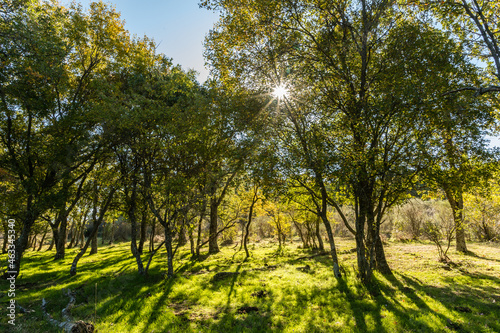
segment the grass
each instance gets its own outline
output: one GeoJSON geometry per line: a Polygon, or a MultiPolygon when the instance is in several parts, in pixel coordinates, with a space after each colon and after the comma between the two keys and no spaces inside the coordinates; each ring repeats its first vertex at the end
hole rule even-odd
{"type": "MultiPolygon", "coordinates": [[[[97,255],[83,257],[80,262],[77,276],[69,277],[69,267],[76,253],[75,249],[67,251],[67,259],[57,262],[52,260],[53,253],[28,251],[23,260],[23,270],[17,281],[16,300],[21,306],[36,311],[29,314],[17,314],[16,327],[7,324],[8,287],[5,281],[1,281],[0,314],[0,332],[61,332],[45,320],[40,306],[44,297],[48,302],[47,310],[55,318],[61,320],[61,311],[69,300],[63,293],[66,288],[77,291],[77,305],[71,310],[75,320],[94,321],[94,304],[97,305],[97,328],[99,332],[340,332],[500,332],[500,253],[498,245],[469,243],[470,255],[464,255],[451,251],[450,257],[457,264],[450,266],[438,262],[436,249],[428,243],[389,243],[386,247],[388,261],[395,273],[389,278],[376,273],[374,285],[368,289],[359,282],[355,269],[356,256],[348,250],[354,247],[354,241],[338,239],[339,258],[346,276],[340,281],[334,279],[329,257],[325,256],[296,260],[311,253],[289,243],[282,255],[277,255],[275,243],[261,242],[251,246],[253,258],[243,263],[244,252],[235,253],[233,247],[223,247],[218,255],[204,256],[200,261],[192,260],[187,247],[181,249],[175,261],[176,275],[171,279],[165,278],[166,262],[165,253],[157,253],[148,278],[138,276],[128,243],[101,247],[97,255]],[[237,272],[217,280],[213,278],[220,272],[237,272]],[[97,282],[97,300],[94,292],[97,282]]],[[[5,255],[1,255],[0,260],[5,261],[5,255]]]]}

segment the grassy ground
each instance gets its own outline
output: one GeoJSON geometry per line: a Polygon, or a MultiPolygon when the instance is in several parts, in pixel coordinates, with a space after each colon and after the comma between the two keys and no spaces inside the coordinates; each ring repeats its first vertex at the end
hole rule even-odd
{"type": "MultiPolygon", "coordinates": [[[[46,322],[41,309],[42,298],[48,301],[47,310],[57,319],[61,319],[61,311],[69,301],[63,293],[66,288],[77,291],[77,305],[71,310],[75,320],[94,321],[94,305],[97,311],[97,328],[99,332],[387,332],[500,332],[500,253],[498,245],[468,244],[471,254],[466,256],[451,251],[450,257],[458,265],[450,266],[437,262],[435,247],[424,243],[389,243],[386,248],[388,260],[395,273],[391,278],[376,274],[376,285],[369,290],[360,284],[355,273],[355,253],[349,253],[355,244],[349,240],[338,240],[338,248],[345,277],[339,282],[333,277],[329,257],[325,256],[295,260],[309,252],[288,244],[284,252],[277,256],[275,244],[263,242],[251,246],[253,258],[246,262],[242,261],[244,253],[236,253],[232,247],[223,247],[221,253],[192,262],[187,247],[180,251],[176,265],[176,276],[172,279],[165,279],[166,260],[164,252],[156,255],[148,278],[139,277],[127,243],[101,247],[98,255],[82,257],[77,276],[69,277],[69,266],[77,251],[68,249],[67,260],[53,262],[51,254],[44,252],[27,252],[24,258],[22,274],[17,281],[16,300],[21,306],[36,311],[29,314],[18,314],[14,329],[7,324],[8,286],[4,281],[0,281],[0,332],[60,332],[57,328],[46,322]],[[217,279],[219,272],[238,272],[217,279]],[[94,293],[97,282],[97,299],[94,293]]],[[[5,254],[0,259],[5,261],[5,254]]]]}

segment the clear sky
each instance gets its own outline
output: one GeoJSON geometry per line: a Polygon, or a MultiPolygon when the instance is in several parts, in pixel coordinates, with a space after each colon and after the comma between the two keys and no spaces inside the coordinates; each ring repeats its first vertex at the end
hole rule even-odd
{"type": "MultiPolygon", "coordinates": [[[[113,4],[125,22],[125,27],[131,33],[141,37],[145,35],[154,39],[159,46],[157,51],[173,59],[174,64],[179,64],[185,69],[194,69],[199,73],[198,80],[203,83],[208,75],[208,70],[204,67],[203,48],[204,38],[218,18],[216,13],[198,7],[199,0],[103,0],[104,2],[113,4]]],[[[91,0],[76,0],[88,9],[91,0]]],[[[64,6],[71,4],[71,0],[58,0],[64,6]]]]}

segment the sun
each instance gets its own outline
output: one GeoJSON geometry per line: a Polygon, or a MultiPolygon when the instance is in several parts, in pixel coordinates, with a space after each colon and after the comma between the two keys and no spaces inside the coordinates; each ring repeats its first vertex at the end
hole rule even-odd
{"type": "Polygon", "coordinates": [[[282,99],[287,97],[288,95],[288,90],[284,85],[280,85],[276,87],[275,87],[272,93],[272,94],[275,98],[282,99]]]}

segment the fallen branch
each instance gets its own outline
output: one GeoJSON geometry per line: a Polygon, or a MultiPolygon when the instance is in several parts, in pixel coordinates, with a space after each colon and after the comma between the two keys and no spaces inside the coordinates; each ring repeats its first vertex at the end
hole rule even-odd
{"type": "Polygon", "coordinates": [[[74,322],[70,314],[70,312],[74,305],[76,301],[75,293],[68,289],[67,291],[67,295],[70,299],[67,306],[62,310],[62,316],[64,320],[63,322],[53,319],[51,315],[47,311],[46,307],[48,303],[42,298],[42,309],[49,322],[54,325],[58,327],[68,333],[94,333],[94,327],[92,324],[81,321],[74,322]]]}

